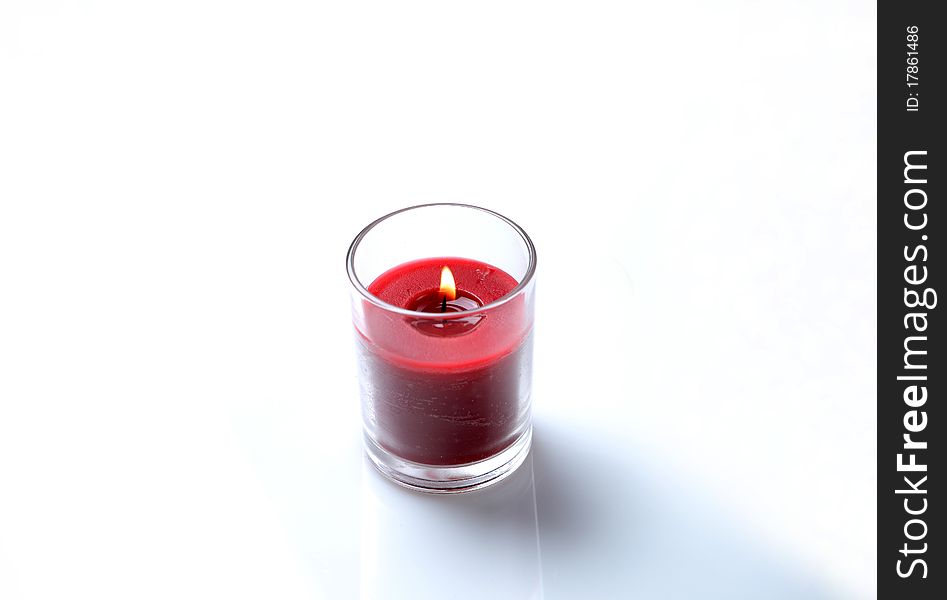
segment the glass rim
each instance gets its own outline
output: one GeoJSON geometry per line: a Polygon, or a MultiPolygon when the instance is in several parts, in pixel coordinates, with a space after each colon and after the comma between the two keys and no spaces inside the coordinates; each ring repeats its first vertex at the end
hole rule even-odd
{"type": "Polygon", "coordinates": [[[523,228],[510,219],[497,212],[478,206],[461,203],[448,203],[432,203],[410,206],[389,213],[375,220],[361,230],[350,245],[346,255],[346,267],[349,280],[353,287],[359,292],[361,296],[373,304],[387,311],[402,315],[423,319],[451,320],[458,319],[493,309],[507,303],[521,293],[532,281],[536,268],[537,258],[534,244],[523,228]],[[462,208],[481,211],[501,220],[511,227],[519,236],[527,248],[529,262],[524,276],[512,290],[496,300],[476,309],[446,314],[439,314],[408,310],[388,303],[373,295],[361,281],[355,271],[354,259],[359,244],[374,227],[394,216],[408,211],[439,206],[462,208]]]}

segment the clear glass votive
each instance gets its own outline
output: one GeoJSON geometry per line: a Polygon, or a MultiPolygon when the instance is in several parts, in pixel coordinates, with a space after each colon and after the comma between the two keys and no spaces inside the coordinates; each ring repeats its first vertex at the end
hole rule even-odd
{"type": "Polygon", "coordinates": [[[403,486],[441,494],[481,488],[513,472],[527,456],[531,440],[531,387],[536,251],[527,234],[511,220],[483,208],[458,204],[430,204],[403,209],[376,220],[359,233],[348,250],[347,261],[356,334],[365,446],[367,455],[382,473],[403,486]]]}

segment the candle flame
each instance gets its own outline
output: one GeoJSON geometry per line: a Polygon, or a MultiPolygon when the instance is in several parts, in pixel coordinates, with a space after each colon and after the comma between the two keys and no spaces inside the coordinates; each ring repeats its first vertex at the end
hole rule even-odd
{"type": "Polygon", "coordinates": [[[440,287],[439,291],[447,300],[452,301],[456,299],[456,287],[454,278],[452,273],[448,266],[443,266],[441,272],[440,287]]]}

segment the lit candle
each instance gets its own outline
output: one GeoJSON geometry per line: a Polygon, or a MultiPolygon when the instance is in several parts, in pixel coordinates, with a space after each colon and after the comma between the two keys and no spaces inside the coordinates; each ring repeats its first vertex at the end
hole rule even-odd
{"type": "Polygon", "coordinates": [[[375,311],[367,322],[372,331],[400,349],[396,352],[385,352],[376,346],[366,345],[364,350],[373,392],[373,406],[378,428],[378,443],[402,458],[429,465],[456,465],[485,459],[512,444],[516,437],[519,384],[525,355],[522,302],[515,302],[489,317],[465,314],[503,297],[518,285],[515,279],[500,269],[479,261],[457,258],[429,258],[400,265],[379,276],[367,289],[384,302],[409,310],[453,317],[441,319],[407,317],[393,321],[375,311]]]}
{"type": "MultiPolygon", "coordinates": [[[[383,271],[357,292],[354,314],[360,360],[360,379],[368,454],[383,472],[402,483],[438,491],[476,486],[509,471],[521,462],[529,448],[532,339],[532,249],[521,230],[513,230],[523,238],[526,269],[517,278],[494,264],[470,258],[440,255],[407,261],[383,271]]],[[[358,247],[358,237],[350,254],[358,247]]],[[[350,259],[350,275],[355,271],[350,259]]]]}

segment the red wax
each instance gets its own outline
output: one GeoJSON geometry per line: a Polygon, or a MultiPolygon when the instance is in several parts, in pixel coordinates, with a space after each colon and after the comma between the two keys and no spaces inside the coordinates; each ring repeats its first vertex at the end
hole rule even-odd
{"type": "Polygon", "coordinates": [[[362,319],[357,319],[361,352],[368,424],[377,443],[401,458],[428,465],[458,465],[488,458],[514,443],[526,425],[528,416],[531,328],[524,295],[482,312],[458,313],[475,301],[487,305],[505,296],[517,286],[517,281],[503,270],[475,260],[451,257],[424,259],[402,264],[380,275],[367,289],[386,303],[410,310],[436,311],[442,267],[446,265],[452,271],[457,288],[456,305],[447,311],[462,320],[422,319],[391,313],[365,300],[362,319]]]}

